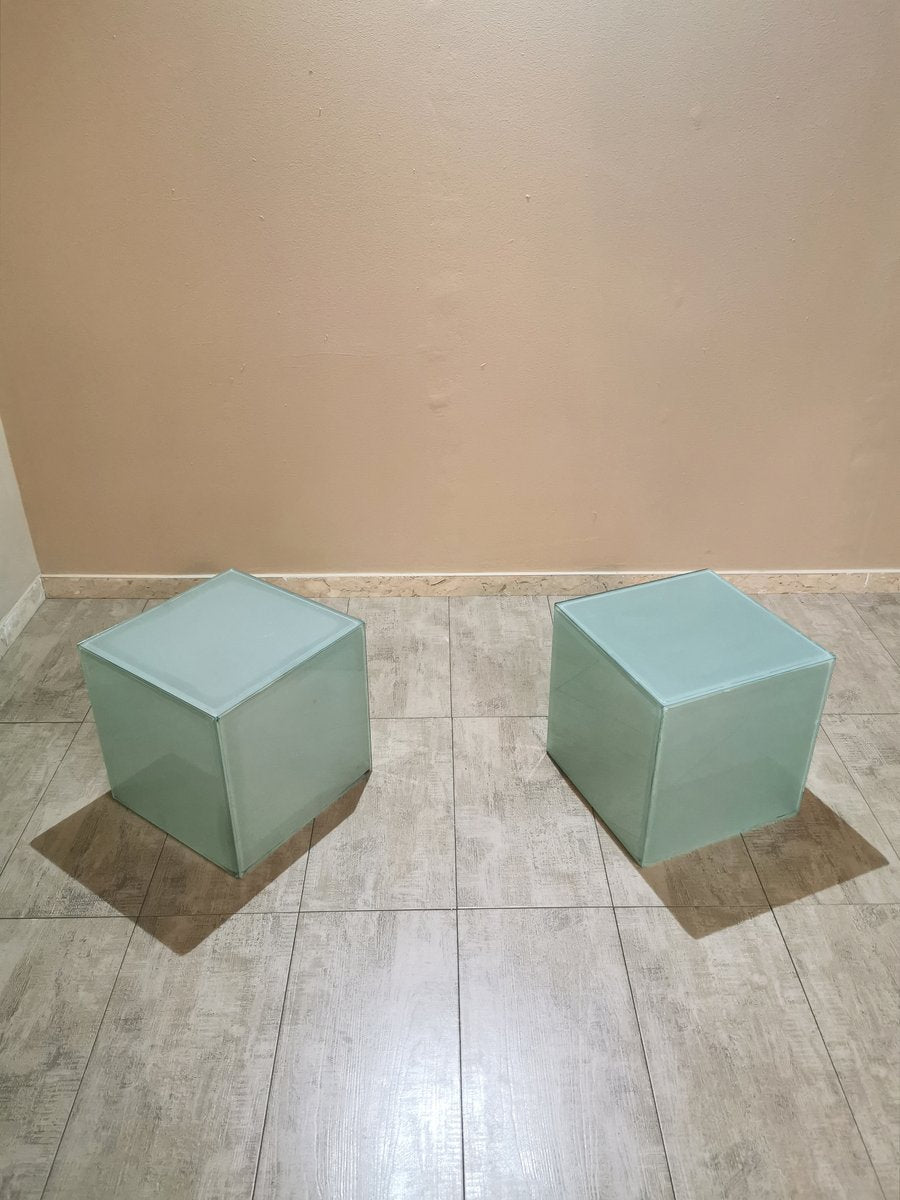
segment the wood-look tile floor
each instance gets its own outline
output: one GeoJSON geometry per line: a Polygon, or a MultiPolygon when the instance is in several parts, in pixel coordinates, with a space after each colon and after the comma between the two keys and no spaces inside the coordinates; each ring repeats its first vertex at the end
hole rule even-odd
{"type": "Polygon", "coordinates": [[[242,880],[234,880],[112,801],[74,652],[74,641],[140,611],[141,601],[48,600],[0,664],[0,1192],[4,1200],[304,1200],[531,1200],[894,1200],[900,1189],[900,862],[900,685],[896,598],[826,595],[764,596],[765,603],[840,655],[802,809],[796,818],[646,870],[637,868],[544,754],[552,603],[543,597],[350,600],[349,611],[367,620],[375,764],[371,776],[242,880]]]}

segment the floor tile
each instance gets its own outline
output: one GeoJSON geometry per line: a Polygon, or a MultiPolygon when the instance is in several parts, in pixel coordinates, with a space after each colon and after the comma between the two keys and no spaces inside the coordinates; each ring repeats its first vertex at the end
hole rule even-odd
{"type": "Polygon", "coordinates": [[[155,934],[159,929],[168,943],[182,929],[191,941],[197,936],[188,927],[204,918],[163,917],[135,930],[45,1192],[46,1200],[159,1200],[247,1200],[252,1188],[296,919],[293,915],[239,915],[210,934],[192,953],[179,958],[155,934]]]}
{"type": "Polygon", "coordinates": [[[455,905],[451,736],[451,721],[443,717],[418,720],[376,720],[372,722],[373,768],[370,777],[315,819],[303,897],[303,909],[441,908],[455,905]]]}
{"type": "Polygon", "coordinates": [[[352,599],[349,605],[349,614],[365,621],[371,717],[407,718],[450,716],[449,640],[447,599],[431,598],[388,598],[352,599]]]}
{"type": "Polygon", "coordinates": [[[838,671],[799,816],[643,870],[635,864],[543,753],[553,596],[452,598],[439,598],[323,601],[367,620],[373,710],[398,715],[373,721],[374,771],[242,881],[228,875],[111,800],[73,642],[142,609],[139,601],[48,601],[0,664],[0,867],[0,919],[0,945],[0,1112],[0,1195],[38,1200],[59,1145],[46,1196],[70,1200],[267,1200],[271,1197],[462,1198],[460,1049],[468,1198],[672,1197],[647,1064],[649,1060],[679,1200],[864,1200],[896,1192],[900,1173],[895,968],[900,952],[900,670],[885,650],[897,633],[897,598],[831,595],[769,596],[766,603],[839,655],[838,671]],[[268,1086],[276,1056],[275,1087],[265,1121],[268,1086]]]}
{"type": "Polygon", "coordinates": [[[826,713],[900,713],[900,668],[846,597],[838,594],[770,594],[756,597],[761,603],[837,656],[825,709],[826,713]]]}
{"type": "Polygon", "coordinates": [[[514,1200],[561,1198],[572,1200],[661,1198],[673,1195],[613,913],[610,909],[512,909],[460,911],[459,924],[466,1193],[468,1200],[514,1200]]]}
{"type": "Polygon", "coordinates": [[[613,903],[619,906],[663,905],[668,906],[731,906],[767,908],[768,904],[756,871],[741,838],[735,837],[644,868],[640,867],[601,823],[600,837],[613,903]]]}
{"type": "Polygon", "coordinates": [[[42,1192],[132,930],[132,922],[120,918],[91,920],[0,920],[0,1121],[0,1194],[7,1200],[38,1200],[42,1192]]]}
{"type": "Polygon", "coordinates": [[[77,723],[33,723],[0,725],[0,870],[4,865],[55,772],[79,727],[77,723]]]}
{"type": "Polygon", "coordinates": [[[846,596],[863,620],[898,664],[900,664],[900,593],[860,593],[846,596]]]}
{"type": "Polygon", "coordinates": [[[621,935],[677,1197],[702,1200],[882,1200],[878,1182],[772,914],[750,915],[748,920],[719,929],[715,910],[697,910],[697,922],[710,921],[710,936],[691,936],[665,908],[631,908],[618,911],[621,935]]]}
{"type": "Polygon", "coordinates": [[[449,912],[302,913],[280,1037],[258,1175],[257,1200],[394,1200],[453,1200],[461,1196],[461,1166],[455,917],[449,912]]]}
{"type": "Polygon", "coordinates": [[[300,906],[306,867],[306,858],[312,830],[311,822],[241,878],[233,876],[172,837],[167,837],[141,910],[141,915],[229,915],[239,912],[296,912],[300,906]]]}
{"type": "Polygon", "coordinates": [[[826,716],[823,722],[824,729],[896,852],[900,855],[900,715],[852,716],[826,716]]]}
{"type": "Polygon", "coordinates": [[[520,597],[450,597],[451,668],[453,712],[455,716],[537,716],[547,714],[552,623],[545,596],[520,597]]]}
{"type": "Polygon", "coordinates": [[[458,897],[462,907],[605,905],[611,902],[593,814],[546,754],[546,720],[542,718],[455,718],[454,735],[458,897]]]}
{"type": "Polygon", "coordinates": [[[108,784],[95,728],[92,722],[85,722],[75,737],[0,877],[0,916],[102,916],[117,912],[137,916],[165,839],[164,833],[114,801],[108,792],[108,784]]]}
{"type": "Polygon", "coordinates": [[[89,707],[76,648],[78,641],[138,614],[143,606],[143,600],[46,600],[0,662],[0,721],[81,721],[89,707]]]}
{"type": "Polygon", "coordinates": [[[825,904],[900,902],[900,863],[890,843],[826,735],[820,733],[812,761],[805,794],[798,815],[745,834],[744,839],[771,905],[783,905],[797,901],[825,904]]]}
{"type": "Polygon", "coordinates": [[[778,910],[776,916],[818,1024],[886,1196],[900,1196],[900,989],[897,969],[900,964],[900,906],[793,906],[778,910]]]}

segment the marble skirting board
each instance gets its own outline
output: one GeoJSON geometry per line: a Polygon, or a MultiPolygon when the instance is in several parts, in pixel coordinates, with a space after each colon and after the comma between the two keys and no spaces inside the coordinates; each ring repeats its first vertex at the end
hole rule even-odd
{"type": "MultiPolygon", "coordinates": [[[[375,596],[580,595],[623,587],[681,572],[634,572],[462,574],[262,574],[259,577],[301,595],[312,597],[375,596]]],[[[728,580],[748,593],[861,592],[900,592],[900,569],[892,570],[780,571],[719,572],[728,580]]],[[[43,576],[43,588],[47,598],[166,598],[182,592],[210,575],[100,575],[52,574],[43,576]]]]}
{"type": "Polygon", "coordinates": [[[40,606],[45,598],[41,577],[37,576],[7,613],[0,612],[0,658],[5,653],[40,606]]]}

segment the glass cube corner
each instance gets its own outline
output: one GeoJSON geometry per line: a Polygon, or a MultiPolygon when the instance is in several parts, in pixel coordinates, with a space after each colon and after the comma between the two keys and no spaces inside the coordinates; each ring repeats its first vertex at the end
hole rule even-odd
{"type": "Polygon", "coordinates": [[[232,874],[242,875],[304,826],[371,768],[364,624],[360,621],[235,572],[228,572],[140,616],[83,642],[78,649],[114,798],[232,874]]]}
{"type": "Polygon", "coordinates": [[[638,863],[649,865],[791,815],[798,811],[834,661],[834,657],[745,597],[732,598],[719,578],[701,581],[677,576],[648,599],[644,584],[620,591],[614,604],[604,608],[602,595],[555,606],[547,751],[638,863]]]}

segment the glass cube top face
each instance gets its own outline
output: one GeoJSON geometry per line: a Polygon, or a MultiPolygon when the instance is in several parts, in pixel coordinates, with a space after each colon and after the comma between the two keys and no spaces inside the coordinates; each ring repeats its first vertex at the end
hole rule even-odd
{"type": "Polygon", "coordinates": [[[701,571],[559,603],[558,607],[651,695],[666,706],[788,670],[830,661],[834,656],[710,571],[701,571]]]}
{"type": "Polygon", "coordinates": [[[360,621],[231,569],[157,607],[80,643],[85,650],[117,665],[216,717],[359,625],[360,621]]]}

